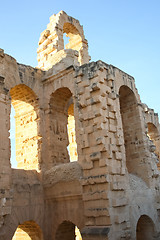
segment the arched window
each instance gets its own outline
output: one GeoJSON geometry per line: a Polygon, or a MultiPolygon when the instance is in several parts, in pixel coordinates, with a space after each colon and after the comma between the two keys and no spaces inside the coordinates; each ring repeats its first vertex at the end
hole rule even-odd
{"type": "Polygon", "coordinates": [[[58,228],[56,232],[55,240],[82,240],[82,237],[80,232],[77,226],[71,222],[69,221],[65,221],[61,223],[58,228]]]}
{"type": "Polygon", "coordinates": [[[136,239],[139,240],[150,240],[154,239],[154,224],[152,220],[146,215],[142,215],[139,219],[137,225],[136,233],[137,235],[136,239]]]}
{"type": "Polygon", "coordinates": [[[137,100],[132,90],[126,86],[122,86],[119,91],[120,110],[122,122],[123,131],[124,135],[124,141],[126,156],[126,165],[129,173],[131,173],[141,177],[143,171],[139,168],[142,167],[141,160],[142,156],[141,153],[143,150],[143,145],[142,147],[143,141],[143,137],[140,119],[137,100]]]}
{"type": "MultiPolygon", "coordinates": [[[[38,157],[38,147],[39,149],[38,142],[39,138],[38,133],[37,120],[38,122],[38,100],[34,92],[28,87],[23,84],[20,84],[11,89],[10,92],[12,105],[15,111],[15,129],[16,155],[17,167],[22,169],[29,170],[34,169],[38,170],[39,168],[38,157]]],[[[11,155],[12,157],[12,152],[11,155]]]]}
{"type": "Polygon", "coordinates": [[[61,88],[57,90],[51,95],[50,106],[50,129],[49,133],[50,145],[50,164],[53,166],[59,164],[66,163],[77,160],[77,151],[76,138],[75,127],[74,110],[74,106],[71,91],[67,88],[61,88]]]}
{"type": "Polygon", "coordinates": [[[24,223],[19,225],[12,239],[13,240],[43,240],[43,237],[42,232],[39,226],[40,225],[38,225],[33,221],[26,221],[28,222],[24,222],[24,223]]]}

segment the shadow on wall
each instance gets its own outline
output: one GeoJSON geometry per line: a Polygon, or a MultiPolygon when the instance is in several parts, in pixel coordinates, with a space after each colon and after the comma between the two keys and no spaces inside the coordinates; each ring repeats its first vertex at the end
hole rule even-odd
{"type": "Polygon", "coordinates": [[[50,101],[50,129],[48,139],[49,139],[50,159],[50,167],[61,164],[66,163],[77,160],[77,154],[76,133],[75,128],[74,109],[74,105],[71,91],[68,88],[65,87],[58,89],[53,93],[52,93],[50,101]]]}
{"type": "Polygon", "coordinates": [[[141,159],[144,154],[143,138],[143,134],[139,109],[138,103],[135,95],[133,91],[128,87],[124,85],[120,87],[119,93],[120,111],[121,115],[124,140],[126,159],[126,166],[128,170],[128,172],[137,176],[141,178],[145,181],[149,180],[144,176],[143,172],[146,171],[146,165],[141,163],[141,159]]]}

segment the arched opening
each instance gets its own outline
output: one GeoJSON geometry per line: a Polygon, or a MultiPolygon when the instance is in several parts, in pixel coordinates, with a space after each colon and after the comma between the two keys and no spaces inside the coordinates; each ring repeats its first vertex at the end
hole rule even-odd
{"type": "MultiPolygon", "coordinates": [[[[70,49],[77,50],[79,53],[82,46],[82,39],[79,32],[76,28],[75,26],[70,23],[66,22],[65,24],[64,22],[63,28],[64,44],[64,48],[66,49],[70,49]],[[67,35],[64,35],[65,34],[67,35]]],[[[80,55],[82,54],[79,54],[79,62],[81,62],[81,57],[80,55]]]]}
{"type": "Polygon", "coordinates": [[[77,151],[76,136],[75,127],[74,110],[74,106],[71,91],[67,88],[61,88],[57,90],[51,95],[50,108],[50,149],[51,153],[50,160],[52,166],[55,165],[77,160],[77,151]]]}
{"type": "Polygon", "coordinates": [[[37,57],[38,63],[38,67],[44,70],[47,70],[53,67],[53,65],[57,63],[62,60],[62,59],[70,56],[70,54],[75,56],[74,61],[75,64],[79,64],[77,62],[77,58],[78,56],[78,61],[80,65],[87,63],[89,63],[90,59],[90,57],[88,53],[88,42],[85,38],[84,34],[83,27],[79,22],[77,19],[72,18],[72,17],[67,15],[63,10],[56,15],[55,14],[50,17],[50,22],[47,26],[47,29],[44,31],[42,33],[39,40],[39,46],[37,50],[38,55],[37,57]],[[78,51],[79,55],[74,51],[70,51],[69,49],[75,50],[78,51]],[[70,39],[68,43],[68,39],[66,43],[66,37],[70,39]],[[66,49],[65,51],[63,50],[66,49]]]}
{"type": "Polygon", "coordinates": [[[139,219],[137,224],[136,233],[137,236],[136,237],[137,240],[153,240],[154,238],[154,224],[152,220],[146,215],[142,215],[139,219]]]}
{"type": "Polygon", "coordinates": [[[64,221],[64,222],[60,224],[56,232],[55,239],[56,240],[63,240],[61,239],[68,240],[82,240],[82,237],[80,231],[76,225],[69,221],[64,221]]]}
{"type": "MultiPolygon", "coordinates": [[[[37,170],[39,169],[38,158],[38,141],[40,137],[38,135],[37,120],[38,122],[38,100],[34,92],[28,87],[23,84],[21,84],[14,87],[10,90],[11,100],[12,105],[15,111],[15,136],[16,154],[17,168],[28,170],[36,169],[37,170]]],[[[12,152],[11,155],[12,157],[12,152]]]]}
{"type": "Polygon", "coordinates": [[[38,225],[33,221],[26,221],[28,222],[24,222],[24,223],[19,225],[12,239],[13,240],[43,240],[43,235],[41,230],[39,226],[40,225],[38,225]]]}
{"type": "Polygon", "coordinates": [[[155,146],[155,151],[154,151],[158,159],[160,159],[160,135],[159,135],[157,127],[152,123],[148,122],[147,125],[148,129],[148,133],[147,134],[149,138],[153,143],[155,146]]]}
{"type": "Polygon", "coordinates": [[[120,110],[122,122],[123,131],[124,135],[124,141],[126,156],[126,165],[129,173],[131,173],[137,175],[141,177],[143,171],[139,168],[142,164],[141,161],[143,154],[141,155],[142,150],[143,152],[143,138],[140,119],[137,101],[135,96],[132,90],[126,86],[122,86],[119,91],[120,110]]]}

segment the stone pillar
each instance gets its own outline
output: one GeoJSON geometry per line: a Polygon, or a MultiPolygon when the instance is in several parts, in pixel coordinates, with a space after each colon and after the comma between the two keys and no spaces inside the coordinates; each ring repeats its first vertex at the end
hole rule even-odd
{"type": "Polygon", "coordinates": [[[10,106],[9,102],[10,102],[8,95],[8,91],[4,88],[4,77],[0,76],[0,128],[1,129],[0,134],[0,185],[0,240],[3,235],[3,232],[1,228],[3,226],[4,222],[4,216],[5,216],[11,213],[11,199],[10,192],[11,180],[10,182],[11,175],[10,154],[10,146],[9,135],[10,117],[9,119],[10,113],[10,106]]]}
{"type": "MultiPolygon", "coordinates": [[[[106,76],[106,71],[105,67],[98,63],[93,63],[86,68],[86,67],[79,68],[79,72],[77,72],[77,79],[78,89],[77,89],[79,96],[78,102],[75,106],[79,106],[79,118],[81,127],[79,130],[79,139],[81,139],[81,150],[78,145],[78,157],[79,161],[82,166],[83,170],[83,177],[82,182],[83,190],[84,212],[86,219],[85,226],[94,230],[94,226],[110,226],[109,201],[108,191],[109,189],[109,183],[107,162],[107,158],[110,158],[108,136],[109,129],[108,112],[107,97],[111,90],[106,84],[105,80],[106,76]]],[[[85,239],[91,239],[93,232],[87,230],[87,234],[85,231],[85,239]]],[[[99,233],[96,232],[95,235],[98,240],[99,238],[99,233]]]]}
{"type": "Polygon", "coordinates": [[[124,150],[122,138],[122,132],[119,125],[117,111],[117,96],[112,90],[113,83],[108,78],[108,66],[103,64],[102,62],[96,62],[89,65],[80,67],[77,71],[77,79],[79,99],[78,103],[75,105],[79,106],[79,118],[81,123],[80,126],[81,149],[78,148],[78,157],[83,169],[83,177],[82,181],[84,208],[84,213],[86,220],[85,225],[86,227],[83,235],[89,240],[92,239],[106,239],[107,235],[102,233],[104,231],[99,229],[103,226],[110,228],[112,224],[111,233],[114,231],[115,240],[120,239],[120,236],[124,236],[124,232],[127,227],[127,223],[129,220],[127,204],[128,204],[126,193],[127,182],[126,171],[124,160],[124,150]],[[123,231],[118,230],[123,228],[123,231]],[[93,230],[97,228],[99,230],[93,230]],[[90,230],[85,230],[89,228],[90,230]]]}

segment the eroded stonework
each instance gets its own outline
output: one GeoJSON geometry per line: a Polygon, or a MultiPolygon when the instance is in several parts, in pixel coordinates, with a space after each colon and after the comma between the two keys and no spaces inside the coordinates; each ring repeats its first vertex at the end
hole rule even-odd
{"type": "Polygon", "coordinates": [[[160,126],[157,114],[145,104],[142,103],[136,87],[134,78],[117,68],[101,61],[89,62],[88,45],[84,35],[83,28],[78,21],[62,11],[56,15],[52,16],[46,30],[41,34],[38,50],[38,67],[34,68],[17,63],[15,59],[0,50],[0,123],[1,127],[0,140],[0,240],[58,240],[63,239],[108,240],[145,240],[160,239],[160,174],[159,170],[160,144],[160,126]],[[9,136],[11,103],[15,110],[16,134],[16,158],[18,165],[17,169],[11,168],[10,157],[11,148],[9,136]],[[71,39],[65,50],[63,36],[65,32],[71,39]]]}

